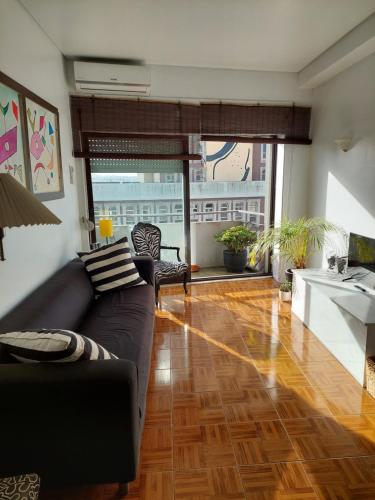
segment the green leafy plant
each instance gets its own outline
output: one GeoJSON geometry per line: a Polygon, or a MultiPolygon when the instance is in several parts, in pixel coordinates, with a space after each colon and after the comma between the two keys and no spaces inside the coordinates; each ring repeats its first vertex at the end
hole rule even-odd
{"type": "Polygon", "coordinates": [[[280,256],[290,262],[294,268],[305,268],[307,263],[307,259],[313,254],[321,250],[326,240],[327,233],[331,231],[338,231],[337,226],[328,222],[323,218],[318,217],[312,218],[303,218],[305,217],[294,220],[283,219],[279,227],[270,227],[258,236],[258,240],[254,247],[255,252],[263,256],[266,252],[275,248],[279,250],[280,256]]]}
{"type": "Polygon", "coordinates": [[[279,286],[279,290],[282,292],[291,292],[292,290],[293,285],[292,282],[288,281],[284,280],[286,281],[281,282],[279,286]]]}
{"type": "Polygon", "coordinates": [[[256,242],[257,238],[257,234],[249,229],[243,225],[238,225],[221,231],[215,235],[215,240],[220,243],[224,244],[228,250],[238,253],[242,251],[247,247],[252,245],[256,242]]]}

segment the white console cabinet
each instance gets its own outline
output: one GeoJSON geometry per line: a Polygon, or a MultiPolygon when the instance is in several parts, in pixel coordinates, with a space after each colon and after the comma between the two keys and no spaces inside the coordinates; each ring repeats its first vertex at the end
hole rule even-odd
{"type": "Polygon", "coordinates": [[[292,305],[292,311],[315,335],[336,358],[353,376],[361,385],[365,386],[365,377],[366,357],[375,355],[375,292],[368,288],[366,293],[354,288],[354,283],[337,281],[331,278],[325,270],[307,269],[294,270],[294,281],[292,305]]]}

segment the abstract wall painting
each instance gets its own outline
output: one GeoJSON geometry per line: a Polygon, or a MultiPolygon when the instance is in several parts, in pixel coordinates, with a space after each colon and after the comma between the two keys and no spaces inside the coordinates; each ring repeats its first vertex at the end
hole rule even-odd
{"type": "Polygon", "coordinates": [[[25,103],[27,138],[29,155],[30,159],[31,187],[34,194],[41,200],[49,200],[59,198],[64,196],[63,190],[59,130],[59,123],[57,110],[49,106],[48,107],[26,96],[25,103]]]}
{"type": "Polygon", "coordinates": [[[23,131],[21,102],[21,98],[17,91],[0,82],[0,173],[8,173],[12,176],[25,187],[28,187],[28,179],[25,164],[25,158],[23,140],[23,131]]]}
{"type": "Polygon", "coordinates": [[[0,173],[8,173],[12,176],[42,201],[56,199],[64,197],[59,126],[59,116],[58,109],[11,78],[0,71],[0,173]]]}

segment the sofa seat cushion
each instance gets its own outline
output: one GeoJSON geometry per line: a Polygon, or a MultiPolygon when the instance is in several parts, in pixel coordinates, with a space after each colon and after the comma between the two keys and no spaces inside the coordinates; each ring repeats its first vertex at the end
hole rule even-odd
{"type": "Polygon", "coordinates": [[[142,416],[144,412],[148,382],[150,362],[153,342],[154,306],[155,293],[153,287],[149,285],[120,290],[100,296],[94,303],[80,327],[80,333],[90,338],[121,359],[126,359],[134,362],[138,370],[138,392],[142,416]]]}

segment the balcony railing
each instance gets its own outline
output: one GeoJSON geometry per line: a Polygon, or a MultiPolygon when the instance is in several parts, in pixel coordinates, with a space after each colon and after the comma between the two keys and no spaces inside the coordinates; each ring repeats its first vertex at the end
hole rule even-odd
{"type": "MultiPolygon", "coordinates": [[[[231,220],[205,221],[199,222],[195,221],[191,221],[190,232],[190,246],[191,262],[200,266],[202,270],[208,268],[223,267],[223,245],[215,241],[215,234],[236,224],[245,224],[253,231],[258,232],[263,229],[263,224],[249,221],[249,214],[241,214],[247,216],[247,220],[231,220]]],[[[160,229],[162,234],[162,240],[164,245],[180,247],[180,254],[182,259],[185,260],[185,239],[183,222],[160,222],[152,220],[160,229]]],[[[119,224],[115,222],[113,225],[114,233],[114,238],[117,240],[126,235],[131,246],[131,232],[136,222],[132,222],[128,224],[119,224]]],[[[175,252],[168,250],[163,250],[162,259],[173,260],[176,258],[175,252]]],[[[97,230],[96,232],[98,241],[105,243],[104,239],[100,237],[98,224],[96,226],[97,230]]],[[[144,220],[142,214],[137,214],[140,220],[144,220]]],[[[154,218],[160,216],[160,214],[153,214],[154,218]]],[[[205,212],[202,216],[212,215],[205,212]]],[[[264,214],[258,214],[259,219],[264,214]]],[[[109,216],[115,219],[117,215],[109,216]]],[[[171,213],[170,216],[174,216],[177,214],[171,213]]]]}
{"type": "MultiPolygon", "coordinates": [[[[131,182],[117,183],[93,182],[93,193],[95,202],[120,201],[177,200],[181,200],[183,196],[183,192],[182,183],[160,183],[156,182],[150,183],[131,182]]],[[[220,199],[220,198],[257,197],[265,196],[266,190],[266,181],[260,181],[242,182],[240,181],[216,181],[212,182],[194,182],[190,184],[190,197],[192,201],[195,200],[211,198],[220,199]]]]}
{"type": "MultiPolygon", "coordinates": [[[[227,221],[240,222],[263,228],[264,224],[260,223],[260,220],[254,221],[254,217],[264,217],[265,213],[242,210],[216,210],[211,211],[191,211],[191,223],[203,222],[201,223],[227,221]],[[211,218],[217,216],[216,220],[211,218]]],[[[138,213],[130,214],[95,214],[95,219],[96,227],[98,227],[98,221],[102,218],[110,218],[114,222],[113,227],[119,227],[134,224],[141,222],[150,222],[158,224],[173,223],[183,223],[183,214],[180,212],[168,212],[162,213],[154,213],[142,214],[138,213]]]]}

